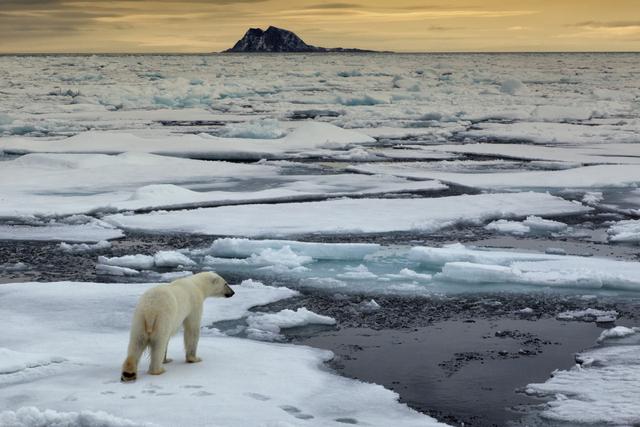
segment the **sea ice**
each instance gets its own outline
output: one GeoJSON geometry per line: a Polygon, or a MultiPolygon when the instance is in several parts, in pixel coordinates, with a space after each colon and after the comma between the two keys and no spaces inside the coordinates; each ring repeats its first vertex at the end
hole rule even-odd
{"type": "Polygon", "coordinates": [[[624,220],[616,223],[609,227],[607,231],[609,235],[609,240],[613,242],[640,243],[640,220],[624,220]]]}
{"type": "Polygon", "coordinates": [[[635,327],[631,328],[623,326],[617,326],[610,329],[604,330],[600,335],[597,342],[601,342],[609,339],[624,338],[633,335],[639,331],[640,331],[640,328],[635,327]]]}
{"type": "Polygon", "coordinates": [[[111,248],[111,243],[107,241],[103,240],[93,244],[80,243],[78,244],[69,244],[65,242],[61,242],[59,246],[61,250],[65,252],[74,254],[81,253],[104,250],[111,248]]]}
{"type": "MultiPolygon", "coordinates": [[[[296,425],[302,422],[311,426],[338,425],[337,419],[349,419],[360,424],[376,426],[434,426],[442,424],[399,403],[397,394],[382,387],[337,376],[322,365],[333,356],[330,352],[302,346],[266,343],[209,333],[212,322],[243,318],[251,305],[273,302],[296,294],[287,288],[272,288],[250,281],[234,287],[235,298],[208,299],[205,303],[202,334],[198,349],[203,361],[198,366],[174,361],[163,376],[148,376],[142,367],[138,381],[130,385],[118,382],[120,364],[126,350],[131,316],[137,299],[150,286],[146,284],[62,283],[6,284],[0,287],[0,316],[5,322],[2,335],[2,347],[8,350],[8,365],[31,360],[24,354],[43,353],[66,359],[54,372],[43,371],[36,377],[26,377],[0,388],[0,420],[59,420],[74,427],[93,422],[109,427],[148,424],[160,426],[188,425],[193,426],[220,425],[231,426],[296,425]],[[132,422],[118,424],[102,411],[132,422]],[[19,402],[14,401],[16,395],[22,396],[19,402]],[[85,424],[74,424],[80,418],[85,424]]],[[[182,341],[174,338],[169,345],[169,357],[183,354],[182,341]]],[[[273,321],[279,325],[291,325],[283,317],[273,321]]],[[[46,362],[50,357],[32,359],[46,362]]],[[[301,320],[293,315],[296,325],[301,320]]]]}
{"type": "Polygon", "coordinates": [[[412,248],[409,254],[410,259],[431,267],[440,267],[441,271],[433,277],[438,280],[469,284],[513,284],[556,287],[569,287],[602,289],[640,290],[640,267],[638,263],[601,258],[556,255],[548,254],[469,249],[459,243],[442,248],[420,247],[412,248]]]}
{"type": "Polygon", "coordinates": [[[155,212],[143,215],[110,215],[103,219],[120,228],[152,232],[179,232],[215,235],[257,236],[279,236],[308,233],[366,233],[400,231],[412,231],[431,232],[457,224],[478,224],[492,219],[510,217],[524,217],[528,215],[564,215],[588,212],[591,208],[543,193],[524,193],[484,194],[421,199],[378,199],[336,200],[321,202],[234,206],[175,212],[155,212]]]}
{"type": "Polygon", "coordinates": [[[296,310],[286,309],[280,311],[276,313],[253,313],[248,316],[247,321],[248,326],[246,332],[249,338],[266,341],[278,340],[282,339],[280,333],[282,329],[305,326],[310,324],[331,325],[335,325],[336,321],[330,317],[317,314],[303,307],[296,310]]]}
{"type": "Polygon", "coordinates": [[[209,248],[193,252],[201,254],[206,254],[219,257],[234,258],[247,258],[266,249],[272,249],[276,250],[288,247],[298,255],[305,255],[317,260],[359,260],[369,255],[374,253],[380,248],[380,244],[354,243],[328,243],[302,242],[286,240],[256,240],[233,238],[222,238],[214,241],[209,248]]]}
{"type": "Polygon", "coordinates": [[[636,386],[640,381],[640,363],[637,356],[640,351],[640,346],[637,342],[632,344],[608,346],[592,349],[577,355],[576,360],[581,363],[568,370],[555,371],[550,379],[543,383],[529,384],[526,388],[526,393],[554,399],[545,405],[540,415],[549,422],[565,422],[570,424],[631,426],[640,423],[640,407],[637,403],[640,399],[640,389],[636,386]]]}

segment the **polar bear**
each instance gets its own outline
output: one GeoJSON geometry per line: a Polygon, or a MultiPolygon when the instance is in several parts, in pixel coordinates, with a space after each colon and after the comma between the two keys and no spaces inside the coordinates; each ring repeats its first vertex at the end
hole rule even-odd
{"type": "Polygon", "coordinates": [[[160,375],[166,371],[161,364],[171,362],[166,357],[167,347],[170,337],[178,331],[181,325],[184,327],[184,341],[187,363],[194,363],[202,361],[196,354],[204,299],[208,297],[233,297],[234,292],[223,278],[213,272],[204,272],[176,280],[170,284],[157,286],[146,291],[141,297],[134,312],[127,355],[122,367],[121,382],[135,381],[137,377],[137,367],[141,356],[146,348],[150,346],[150,360],[149,373],[153,375],[160,375]]]}

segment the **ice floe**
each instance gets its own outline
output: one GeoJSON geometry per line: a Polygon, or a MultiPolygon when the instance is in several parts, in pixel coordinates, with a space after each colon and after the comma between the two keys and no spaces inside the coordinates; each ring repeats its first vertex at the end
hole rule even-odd
{"type": "MultiPolygon", "coordinates": [[[[380,386],[340,377],[321,367],[332,356],[331,352],[301,346],[265,343],[207,333],[207,324],[245,316],[250,304],[263,304],[291,296],[294,292],[285,288],[271,288],[251,281],[235,287],[235,298],[207,300],[199,349],[203,362],[195,366],[178,361],[183,350],[181,340],[173,339],[169,347],[169,355],[177,358],[163,376],[144,375],[144,365],[137,383],[123,384],[118,381],[121,360],[125,353],[131,314],[138,297],[150,285],[140,284],[101,284],[64,282],[7,284],[0,287],[0,316],[6,321],[2,339],[2,366],[20,367],[38,362],[51,362],[52,357],[31,355],[42,353],[65,359],[55,372],[42,371],[37,377],[26,377],[0,388],[0,420],[32,427],[31,421],[60,422],[73,426],[94,423],[111,427],[150,424],[160,426],[187,425],[198,426],[217,424],[229,426],[294,425],[301,423],[314,426],[341,425],[341,420],[379,426],[397,425],[416,426],[441,425],[434,420],[399,403],[397,394],[380,386]],[[13,397],[17,395],[22,396],[18,403],[13,397]],[[107,414],[117,414],[117,419],[107,414]]],[[[264,324],[287,326],[311,319],[304,311],[299,311],[292,323],[287,314],[278,314],[264,324]]]]}
{"type": "Polygon", "coordinates": [[[609,227],[607,231],[609,235],[609,240],[613,242],[640,243],[640,220],[624,220],[616,223],[609,227]]]}
{"type": "Polygon", "coordinates": [[[276,313],[253,313],[248,316],[246,333],[249,338],[265,341],[271,341],[283,339],[280,333],[282,329],[305,326],[310,324],[327,325],[335,325],[336,321],[330,317],[317,314],[303,307],[296,310],[286,309],[280,311],[276,313]]]}
{"type": "Polygon", "coordinates": [[[412,231],[431,232],[457,224],[478,224],[492,219],[510,217],[524,217],[530,215],[566,215],[587,212],[591,208],[543,193],[515,193],[468,195],[426,199],[375,199],[341,200],[305,203],[286,203],[274,205],[255,205],[209,208],[179,212],[155,212],[143,215],[112,215],[105,217],[106,221],[120,228],[153,232],[177,232],[239,236],[279,236],[309,233],[376,233],[396,231],[412,231]]]}
{"type": "Polygon", "coordinates": [[[435,279],[459,283],[474,284],[532,285],[532,286],[635,290],[640,290],[640,264],[634,262],[620,261],[602,258],[554,255],[548,254],[471,249],[459,244],[441,248],[414,247],[409,254],[410,258],[423,264],[441,268],[440,272],[434,276],[435,279]]]}
{"type": "MultiPolygon", "coordinates": [[[[640,380],[640,363],[637,356],[640,351],[639,340],[635,339],[624,344],[616,340],[604,340],[605,344],[611,341],[611,345],[607,345],[583,352],[576,356],[578,364],[570,369],[555,371],[550,379],[543,383],[529,384],[526,388],[527,393],[552,399],[543,407],[540,416],[548,422],[564,422],[573,424],[629,426],[640,422],[640,407],[637,403],[640,399],[640,389],[636,386],[640,380]]],[[[614,328],[603,332],[603,336],[608,332],[614,335],[623,329],[614,328]]]]}

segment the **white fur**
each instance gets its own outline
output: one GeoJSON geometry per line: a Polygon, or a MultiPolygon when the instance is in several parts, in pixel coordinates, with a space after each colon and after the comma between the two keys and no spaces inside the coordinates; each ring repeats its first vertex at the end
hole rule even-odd
{"type": "Polygon", "coordinates": [[[215,273],[209,272],[204,272],[195,275],[179,279],[167,285],[161,285],[147,290],[141,297],[135,310],[133,318],[127,357],[122,368],[122,381],[134,381],[137,376],[137,366],[141,356],[146,348],[150,347],[150,360],[149,373],[155,375],[161,374],[166,371],[161,365],[170,361],[166,357],[167,346],[171,336],[178,332],[182,325],[184,329],[184,342],[187,362],[192,363],[202,361],[196,354],[204,299],[208,297],[232,297],[233,292],[224,279],[215,273]]]}

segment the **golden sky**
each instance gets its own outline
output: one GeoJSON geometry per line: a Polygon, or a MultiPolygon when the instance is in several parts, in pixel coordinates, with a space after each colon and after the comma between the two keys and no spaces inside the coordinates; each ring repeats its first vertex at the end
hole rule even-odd
{"type": "Polygon", "coordinates": [[[326,47],[351,47],[367,49],[419,52],[426,51],[640,51],[640,0],[337,0],[331,1],[309,0],[115,0],[0,0],[0,53],[29,52],[213,52],[231,47],[249,27],[265,27],[272,25],[292,30],[310,44],[326,47]]]}

